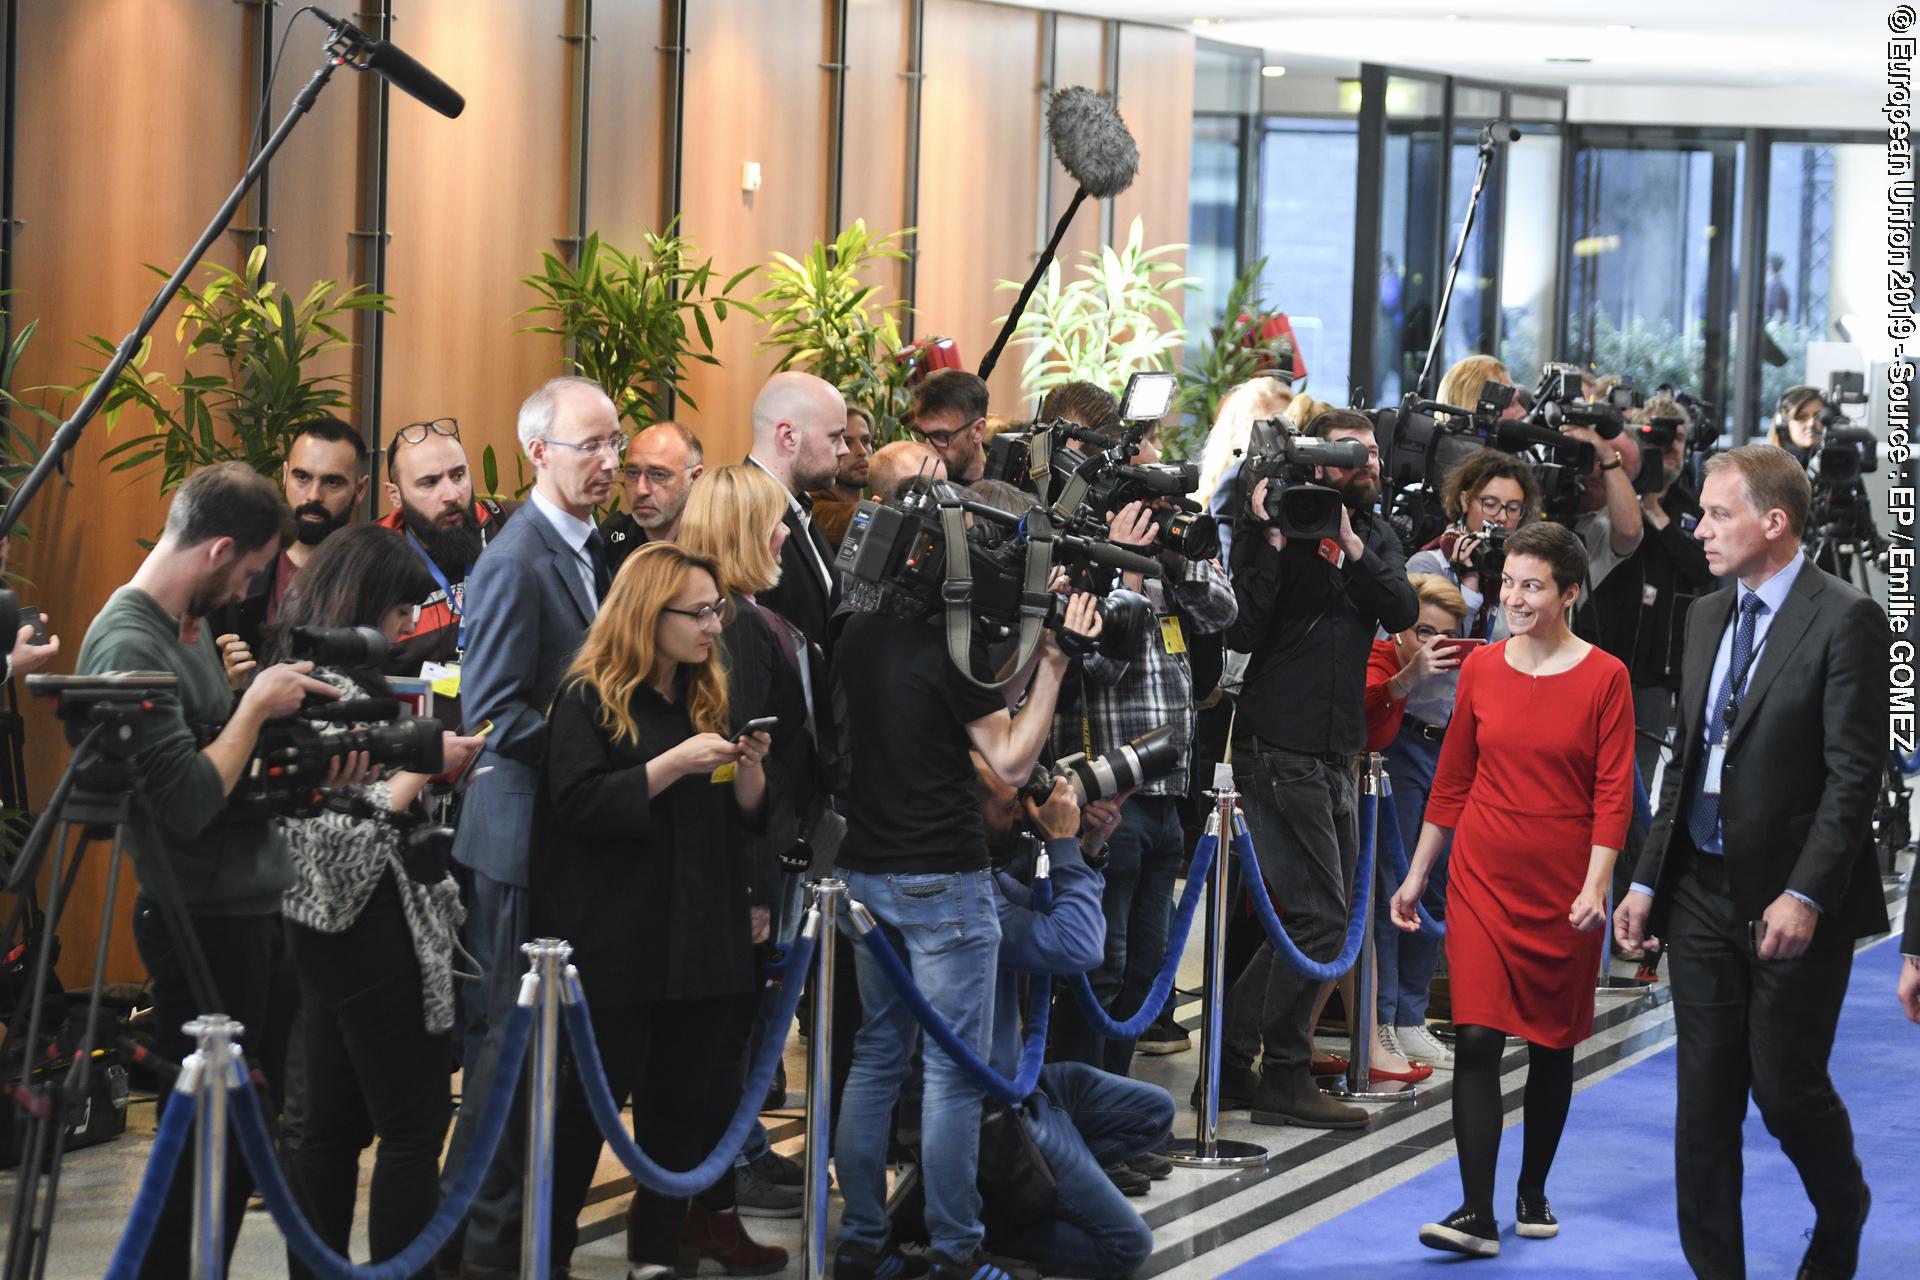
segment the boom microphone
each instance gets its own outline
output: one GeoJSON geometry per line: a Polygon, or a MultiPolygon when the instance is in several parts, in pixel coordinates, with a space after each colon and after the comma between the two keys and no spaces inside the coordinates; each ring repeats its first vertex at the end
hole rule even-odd
{"type": "Polygon", "coordinates": [[[344,46],[341,55],[345,64],[358,71],[371,71],[433,110],[449,118],[457,118],[464,109],[464,97],[411,56],[389,41],[375,39],[351,23],[335,17],[318,8],[311,8],[311,12],[333,31],[333,39],[344,46]]]}
{"type": "Polygon", "coordinates": [[[1004,322],[1001,331],[978,368],[978,377],[988,378],[1038,284],[1047,271],[1073,217],[1089,195],[1097,199],[1112,198],[1132,184],[1140,161],[1137,145],[1110,97],[1077,86],[1055,91],[1048,103],[1048,132],[1055,155],[1079,185],[1004,322]]]}

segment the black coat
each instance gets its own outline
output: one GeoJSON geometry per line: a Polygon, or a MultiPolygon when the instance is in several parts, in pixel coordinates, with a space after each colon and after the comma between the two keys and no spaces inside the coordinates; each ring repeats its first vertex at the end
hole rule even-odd
{"type": "Polygon", "coordinates": [[[750,854],[756,823],[739,810],[732,786],[701,776],[685,777],[649,800],[646,763],[693,735],[685,709],[643,686],[632,698],[639,739],[618,744],[598,720],[600,697],[578,681],[568,681],[556,696],[549,722],[546,760],[536,806],[534,847],[529,867],[529,916],[536,934],[568,939],[590,1003],[601,1006],[748,994],[758,988],[750,924],[750,854]]]}
{"type": "Polygon", "coordinates": [[[830,581],[836,550],[828,547],[814,520],[803,523],[790,506],[783,519],[790,532],[780,554],[781,577],[777,586],[758,593],[758,598],[805,634],[824,654],[831,655],[828,622],[840,602],[837,582],[823,581],[818,566],[804,543],[811,542],[830,581]]]}

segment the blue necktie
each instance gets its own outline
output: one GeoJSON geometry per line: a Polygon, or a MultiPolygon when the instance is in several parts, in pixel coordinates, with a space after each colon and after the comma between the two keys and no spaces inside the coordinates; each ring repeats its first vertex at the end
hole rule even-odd
{"type": "MultiPolygon", "coordinates": [[[[1740,615],[1735,628],[1728,670],[1718,689],[1710,710],[1709,745],[1724,743],[1728,732],[1726,713],[1733,701],[1736,677],[1743,691],[1750,676],[1758,614],[1766,606],[1756,593],[1747,592],[1739,602],[1740,615]]],[[[1689,818],[1689,831],[1697,848],[1704,850],[1711,844],[1717,844],[1719,831],[1719,795],[1708,793],[1703,787],[1695,795],[1689,818]]]]}

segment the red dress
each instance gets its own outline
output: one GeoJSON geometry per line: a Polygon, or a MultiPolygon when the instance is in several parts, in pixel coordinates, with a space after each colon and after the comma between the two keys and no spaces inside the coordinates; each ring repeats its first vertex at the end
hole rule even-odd
{"type": "Polygon", "coordinates": [[[1507,664],[1503,640],[1466,659],[1424,819],[1452,829],[1446,947],[1454,1023],[1488,1026],[1550,1048],[1572,1047],[1591,1034],[1596,976],[1608,930],[1580,934],[1566,919],[1586,879],[1592,845],[1622,849],[1631,817],[1634,716],[1628,673],[1619,660],[1595,647],[1570,670],[1548,676],[1528,676],[1507,664]]]}

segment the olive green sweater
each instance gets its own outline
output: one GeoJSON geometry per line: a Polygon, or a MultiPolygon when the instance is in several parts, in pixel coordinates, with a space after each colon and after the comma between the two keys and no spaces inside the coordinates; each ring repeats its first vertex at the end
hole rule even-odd
{"type": "MultiPolygon", "coordinates": [[[[284,835],[263,808],[229,805],[216,767],[202,752],[228,718],[235,702],[210,633],[203,626],[197,645],[181,643],[178,622],[144,591],[126,585],[116,591],[88,628],[76,668],[80,674],[157,670],[176,674],[180,682],[172,695],[155,698],[144,745],[136,755],[136,777],[162,853],[169,861],[189,911],[202,915],[276,914],[293,876],[284,835]]],[[[129,830],[128,840],[143,887],[147,881],[144,863],[154,854],[129,830]]]]}

